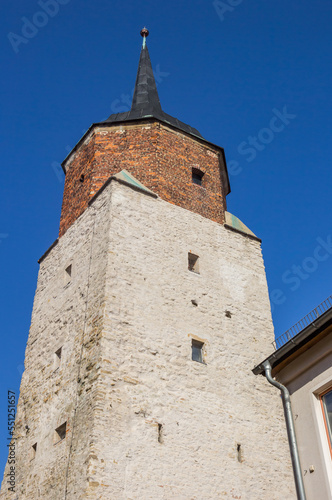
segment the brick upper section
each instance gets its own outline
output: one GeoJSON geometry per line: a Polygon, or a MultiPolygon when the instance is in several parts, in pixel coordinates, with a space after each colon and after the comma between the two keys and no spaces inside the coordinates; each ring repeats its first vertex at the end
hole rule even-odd
{"type": "Polygon", "coordinates": [[[125,169],[129,172],[148,188],[157,194],[164,200],[194,212],[219,223],[224,223],[227,187],[222,184],[222,173],[226,168],[223,157],[218,148],[176,130],[171,129],[157,121],[127,125],[114,125],[106,127],[95,127],[65,162],[66,176],[60,224],[59,236],[63,235],[70,226],[86,209],[89,201],[103,185],[109,177],[125,169]],[[202,187],[192,182],[192,168],[200,169],[204,173],[202,187]]]}

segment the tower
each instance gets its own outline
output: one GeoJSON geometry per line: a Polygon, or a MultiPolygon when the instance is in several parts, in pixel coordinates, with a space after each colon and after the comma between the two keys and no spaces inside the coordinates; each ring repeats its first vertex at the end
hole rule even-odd
{"type": "MultiPolygon", "coordinates": [[[[251,367],[269,353],[273,332],[260,240],[238,219],[226,211],[226,197],[230,189],[223,149],[205,140],[198,131],[164,112],[161,107],[146,42],[148,31],[143,29],[143,40],[131,111],[110,116],[106,121],[91,126],[62,164],[66,174],[59,237],[41,258],[15,426],[16,465],[15,492],[19,500],[52,499],[140,499],[295,498],[286,434],[278,397],[272,389],[252,374],[251,367]]],[[[8,489],[9,463],[2,483],[1,498],[14,498],[8,489]]]]}

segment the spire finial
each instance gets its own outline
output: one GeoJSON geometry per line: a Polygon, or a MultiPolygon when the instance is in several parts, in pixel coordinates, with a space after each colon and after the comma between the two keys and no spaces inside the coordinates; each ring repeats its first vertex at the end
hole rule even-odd
{"type": "Polygon", "coordinates": [[[145,48],[146,42],[146,38],[149,34],[149,32],[147,28],[145,26],[140,32],[140,33],[143,38],[143,48],[145,48]]]}

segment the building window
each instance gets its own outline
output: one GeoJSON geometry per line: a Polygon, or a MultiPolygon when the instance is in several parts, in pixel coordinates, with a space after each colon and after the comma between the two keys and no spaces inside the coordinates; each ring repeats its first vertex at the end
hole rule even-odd
{"type": "Polygon", "coordinates": [[[202,186],[203,179],[204,173],[198,169],[194,168],[192,170],[192,182],[195,184],[202,186]]]}
{"type": "Polygon", "coordinates": [[[323,413],[325,426],[330,449],[330,450],[332,454],[332,388],[327,391],[320,397],[323,413]]]}
{"type": "Polygon", "coordinates": [[[55,353],[55,369],[59,368],[59,367],[61,363],[62,351],[62,347],[60,347],[55,353]]]}
{"type": "Polygon", "coordinates": [[[163,442],[163,425],[160,423],[158,423],[158,441],[161,445],[163,442]]]}
{"type": "Polygon", "coordinates": [[[33,460],[35,458],[37,449],[37,444],[36,442],[33,446],[32,444],[31,453],[31,460],[33,460]]]}
{"type": "Polygon", "coordinates": [[[189,252],[188,255],[188,270],[196,273],[199,274],[199,257],[196,255],[189,252]]]}
{"type": "Polygon", "coordinates": [[[203,349],[204,343],[201,342],[194,339],[192,339],[192,360],[195,361],[202,363],[204,362],[203,359],[203,349]]]}
{"type": "Polygon", "coordinates": [[[72,265],[69,265],[65,270],[67,278],[69,278],[70,280],[72,273],[72,265]]]}
{"type": "Polygon", "coordinates": [[[65,422],[56,429],[55,430],[54,442],[55,444],[65,439],[66,435],[66,431],[67,423],[65,422]]]}
{"type": "Polygon", "coordinates": [[[243,461],[243,455],[242,448],[240,443],[237,443],[237,459],[239,463],[242,463],[243,461]]]}
{"type": "Polygon", "coordinates": [[[65,268],[64,277],[64,286],[68,286],[72,279],[73,272],[72,263],[65,268]]]}

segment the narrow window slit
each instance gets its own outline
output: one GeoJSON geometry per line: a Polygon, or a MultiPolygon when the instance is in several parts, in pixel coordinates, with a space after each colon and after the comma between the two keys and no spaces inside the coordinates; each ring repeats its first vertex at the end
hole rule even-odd
{"type": "Polygon", "coordinates": [[[158,441],[161,445],[163,442],[163,425],[160,423],[158,423],[158,441]]]}
{"type": "Polygon", "coordinates": [[[37,443],[36,443],[32,445],[31,454],[31,460],[35,458],[37,449],[37,443]]]}
{"type": "Polygon", "coordinates": [[[55,360],[55,369],[59,368],[59,367],[61,363],[62,351],[62,347],[61,347],[55,352],[54,356],[55,360]]]}
{"type": "Polygon", "coordinates": [[[65,422],[57,428],[55,430],[55,439],[54,437],[55,444],[65,439],[66,438],[67,422],[65,422]]]}
{"type": "Polygon", "coordinates": [[[195,273],[199,274],[199,256],[196,255],[189,252],[188,255],[188,270],[195,273]]]}
{"type": "Polygon", "coordinates": [[[242,463],[242,451],[241,444],[238,443],[237,446],[237,459],[239,463],[242,463]]]}

